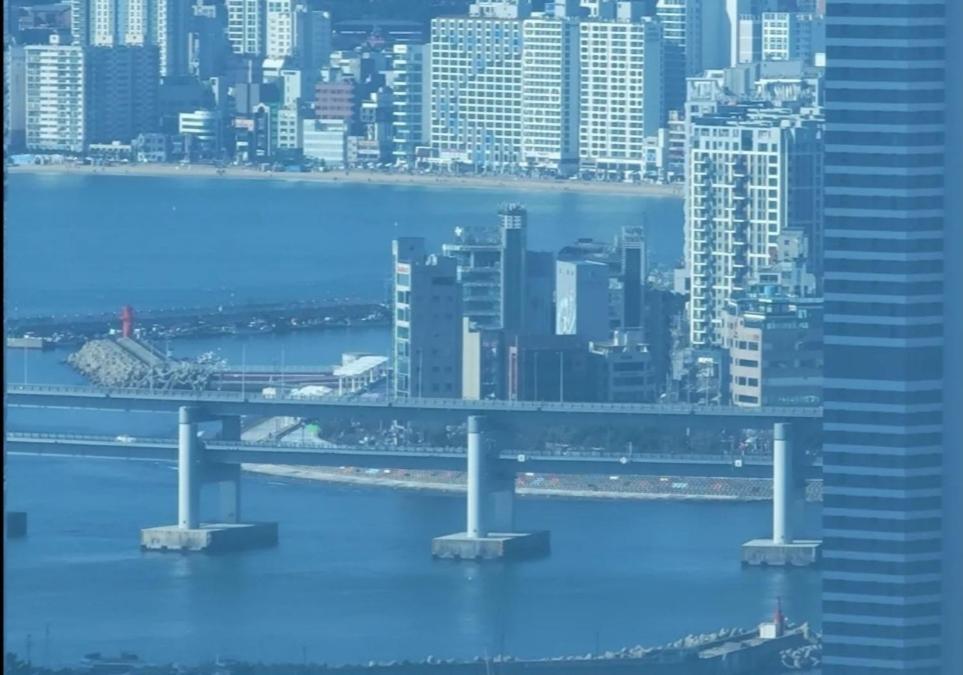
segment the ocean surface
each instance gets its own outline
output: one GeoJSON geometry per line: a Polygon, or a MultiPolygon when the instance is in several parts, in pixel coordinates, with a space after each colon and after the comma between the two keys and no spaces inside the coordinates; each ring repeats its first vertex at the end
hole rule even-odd
{"type": "Polygon", "coordinates": [[[10,314],[112,311],[127,303],[137,308],[209,305],[223,302],[268,301],[342,297],[385,298],[391,271],[391,240],[398,236],[424,236],[435,250],[451,238],[454,227],[497,224],[497,210],[502,203],[519,202],[529,209],[529,246],[534,250],[555,250],[581,236],[610,240],[626,225],[647,225],[651,263],[674,264],[682,257],[682,200],[582,193],[515,192],[402,186],[346,185],[176,177],[11,174],[7,182],[6,292],[10,314]]]}
{"type": "MultiPolygon", "coordinates": [[[[279,521],[281,543],[276,549],[221,556],[148,555],[138,550],[139,528],[175,521],[177,475],[172,465],[150,462],[15,456],[7,458],[7,505],[29,513],[29,536],[6,545],[5,616],[7,647],[41,664],[74,663],[85,653],[131,651],[149,660],[192,662],[223,657],[283,661],[363,662],[373,660],[484,656],[504,652],[530,658],[671,641],[686,634],[754,624],[770,615],[779,596],[790,619],[818,623],[818,572],[742,569],[738,561],[741,542],[770,532],[770,508],[765,504],[630,503],[521,499],[517,508],[521,527],[552,531],[551,557],[517,564],[458,564],[430,559],[430,539],[463,527],[463,499],[254,476],[244,477],[243,509],[246,519],[279,521]]],[[[651,260],[672,263],[681,249],[681,206],[678,202],[579,194],[527,195],[423,189],[170,179],[11,176],[6,228],[7,300],[25,314],[113,310],[125,302],[140,306],[200,305],[232,298],[281,299],[381,293],[395,231],[423,235],[438,245],[456,224],[492,223],[498,203],[517,199],[530,207],[532,247],[556,248],[578,236],[609,237],[648,214],[651,260]]],[[[367,329],[174,341],[170,346],[178,356],[214,351],[233,362],[330,365],[346,350],[388,351],[390,337],[386,329],[367,329]]],[[[14,409],[7,416],[9,429],[174,436],[172,415],[14,409]]],[[[63,362],[67,353],[6,350],[8,382],[81,382],[63,362]]],[[[819,520],[817,507],[805,512],[810,533],[819,520]]]]}

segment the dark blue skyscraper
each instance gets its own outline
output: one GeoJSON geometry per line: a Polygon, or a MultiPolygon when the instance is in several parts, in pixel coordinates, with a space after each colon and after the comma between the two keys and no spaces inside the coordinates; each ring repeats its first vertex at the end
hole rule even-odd
{"type": "Polygon", "coordinates": [[[828,0],[827,5],[825,216],[824,572],[823,577],[824,667],[826,675],[908,672],[940,673],[944,574],[942,531],[944,288],[944,205],[945,91],[947,24],[945,0],[828,0]]]}

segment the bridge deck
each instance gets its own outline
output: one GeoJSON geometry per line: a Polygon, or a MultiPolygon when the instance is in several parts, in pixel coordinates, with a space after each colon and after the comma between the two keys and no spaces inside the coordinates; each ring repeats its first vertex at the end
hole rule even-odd
{"type": "Polygon", "coordinates": [[[325,396],[313,398],[275,398],[253,393],[201,391],[154,391],[147,389],[109,389],[85,386],[35,385],[8,385],[7,404],[13,406],[173,412],[182,406],[200,406],[212,415],[294,416],[316,419],[358,419],[424,421],[461,424],[470,415],[485,415],[502,428],[529,427],[533,424],[570,426],[693,427],[712,429],[728,429],[767,428],[779,421],[815,422],[821,417],[822,409],[814,407],[783,407],[753,408],[672,404],[488,401],[475,401],[459,399],[396,399],[325,396]]]}
{"type": "MultiPolygon", "coordinates": [[[[518,472],[553,474],[599,474],[767,478],[772,476],[771,459],[764,457],[735,458],[718,455],[640,454],[625,455],[599,452],[525,452],[506,450],[500,453],[500,460],[518,472]]],[[[465,449],[456,447],[405,447],[364,448],[344,446],[324,447],[288,442],[205,441],[205,456],[211,461],[221,463],[255,463],[262,464],[464,471],[466,466],[465,449]]],[[[5,446],[10,453],[61,455],[172,461],[177,460],[177,439],[141,438],[11,432],[6,435],[5,446]]],[[[806,467],[803,473],[806,478],[819,477],[821,466],[806,467]]]]}

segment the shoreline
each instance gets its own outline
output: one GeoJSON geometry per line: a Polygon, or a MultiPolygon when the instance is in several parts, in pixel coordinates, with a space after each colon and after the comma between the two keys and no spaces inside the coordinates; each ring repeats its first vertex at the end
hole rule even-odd
{"type": "MultiPolygon", "coordinates": [[[[387,478],[382,476],[350,475],[311,467],[289,466],[243,463],[242,471],[267,477],[285,478],[311,482],[351,485],[376,488],[438,494],[464,494],[467,488],[461,484],[408,479],[387,478]]],[[[623,492],[600,490],[585,490],[549,488],[517,487],[516,496],[531,498],[549,498],[573,500],[682,501],[694,501],[740,503],[769,500],[764,497],[742,497],[727,495],[639,492],[623,492]]]]}
{"type": "Polygon", "coordinates": [[[137,164],[106,166],[59,164],[25,164],[6,167],[10,174],[59,175],[57,174],[156,177],[207,178],[231,180],[266,180],[343,185],[370,185],[464,189],[528,191],[567,193],[607,194],[613,196],[682,199],[684,190],[681,184],[637,184],[521,178],[516,179],[490,176],[458,176],[377,172],[363,170],[319,172],[284,172],[262,171],[249,167],[227,166],[220,175],[217,167],[207,165],[137,164]]]}

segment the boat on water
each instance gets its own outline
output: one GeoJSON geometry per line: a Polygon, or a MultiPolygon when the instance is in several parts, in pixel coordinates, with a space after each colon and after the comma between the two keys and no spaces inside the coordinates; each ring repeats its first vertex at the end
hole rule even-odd
{"type": "Polygon", "coordinates": [[[141,660],[137,655],[127,652],[121,652],[119,656],[105,656],[98,652],[85,654],[82,660],[82,666],[85,672],[107,675],[121,675],[139,670],[149,665],[141,660]]]}

